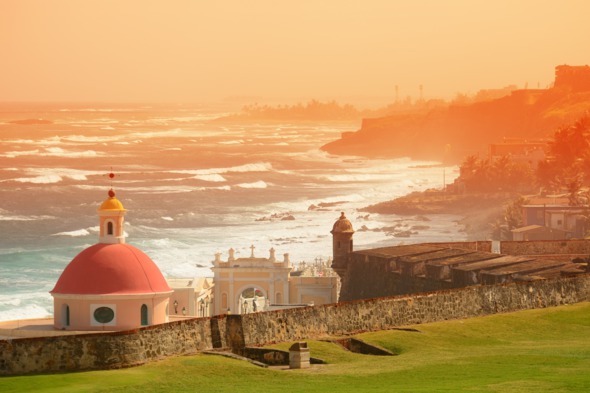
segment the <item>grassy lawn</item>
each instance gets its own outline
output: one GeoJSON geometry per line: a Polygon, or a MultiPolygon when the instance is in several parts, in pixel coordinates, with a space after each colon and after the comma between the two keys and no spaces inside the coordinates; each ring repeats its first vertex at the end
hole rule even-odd
{"type": "MultiPolygon", "coordinates": [[[[308,341],[312,356],[321,358],[330,363],[301,370],[263,369],[246,362],[210,355],[201,355],[173,358],[139,367],[121,370],[15,377],[0,377],[0,392],[225,392],[445,392],[590,392],[590,302],[548,309],[528,311],[464,320],[413,326],[418,332],[395,330],[361,334],[358,338],[396,352],[400,356],[382,357],[350,353],[333,344],[319,341],[308,341]]],[[[290,343],[275,346],[286,350],[290,343]]]]}

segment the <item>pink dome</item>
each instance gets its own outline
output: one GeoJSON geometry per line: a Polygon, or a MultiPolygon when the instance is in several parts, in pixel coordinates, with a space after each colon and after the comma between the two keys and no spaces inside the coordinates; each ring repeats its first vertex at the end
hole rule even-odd
{"type": "Polygon", "coordinates": [[[98,243],[84,250],[75,257],[64,270],[51,293],[88,295],[109,294],[138,294],[172,292],[156,264],[142,251],[128,244],[108,244],[98,243]]]}

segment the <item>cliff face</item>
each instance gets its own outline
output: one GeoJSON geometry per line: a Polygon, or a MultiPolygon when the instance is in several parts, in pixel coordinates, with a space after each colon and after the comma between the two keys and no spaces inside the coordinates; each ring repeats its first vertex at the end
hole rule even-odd
{"type": "Polygon", "coordinates": [[[346,134],[342,139],[325,144],[322,149],[333,154],[342,154],[372,157],[404,157],[451,162],[461,161],[468,154],[487,154],[488,145],[509,138],[537,139],[550,137],[558,127],[573,122],[590,109],[590,67],[586,66],[581,67],[559,66],[556,70],[556,85],[551,89],[523,90],[514,91],[511,95],[494,100],[466,105],[452,105],[418,114],[397,114],[387,117],[372,119],[364,119],[360,131],[346,134]]]}

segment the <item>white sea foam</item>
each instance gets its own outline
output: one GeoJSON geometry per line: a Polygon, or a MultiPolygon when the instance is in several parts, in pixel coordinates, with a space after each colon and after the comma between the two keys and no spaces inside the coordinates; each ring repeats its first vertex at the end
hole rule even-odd
{"type": "Polygon", "coordinates": [[[39,154],[39,150],[26,150],[24,151],[8,151],[3,154],[0,154],[0,157],[13,158],[15,158],[23,156],[30,156],[39,154]]]}
{"type": "Polygon", "coordinates": [[[32,177],[23,177],[5,180],[3,181],[15,181],[21,183],[46,184],[57,183],[63,180],[64,178],[79,181],[84,181],[88,180],[88,176],[105,175],[105,173],[101,171],[97,171],[81,170],[69,168],[36,168],[31,167],[22,169],[25,175],[28,175],[32,177]]]}
{"type": "Polygon", "coordinates": [[[174,219],[172,217],[168,216],[165,216],[161,217],[163,220],[168,221],[174,221],[174,219]]]}
{"type": "Polygon", "coordinates": [[[37,149],[35,150],[11,151],[0,155],[0,157],[14,158],[24,156],[58,157],[75,158],[88,158],[104,156],[104,153],[92,150],[78,151],[65,150],[61,148],[57,147],[48,147],[42,151],[37,149]]]}
{"type": "Polygon", "coordinates": [[[195,170],[172,170],[168,172],[172,173],[176,173],[196,175],[202,176],[203,175],[209,175],[229,173],[235,173],[258,172],[267,172],[273,170],[272,164],[268,162],[259,162],[257,163],[253,163],[230,167],[220,168],[197,169],[195,170]]]}
{"type": "Polygon", "coordinates": [[[62,236],[79,237],[86,236],[90,235],[90,232],[86,229],[82,229],[78,230],[70,231],[56,233],[51,236],[62,236]]]}
{"type": "Polygon", "coordinates": [[[329,175],[319,176],[318,178],[327,180],[333,182],[365,182],[378,180],[381,181],[391,179],[391,174],[340,174],[338,175],[329,175]]]}
{"type": "Polygon", "coordinates": [[[63,112],[104,112],[108,113],[113,112],[134,112],[138,110],[134,108],[74,108],[76,109],[68,108],[63,108],[58,111],[63,112]]]}
{"type": "Polygon", "coordinates": [[[40,154],[43,156],[63,157],[76,158],[86,158],[102,156],[105,154],[103,153],[97,152],[93,150],[77,151],[68,151],[58,147],[54,147],[50,148],[45,148],[46,152],[40,154]]]}
{"type": "Polygon", "coordinates": [[[26,319],[42,318],[51,317],[53,313],[53,303],[51,295],[43,288],[39,288],[43,291],[36,292],[20,293],[17,295],[0,295],[0,321],[6,321],[26,319]]]}
{"type": "Polygon", "coordinates": [[[0,321],[5,321],[22,320],[44,318],[49,318],[53,316],[53,310],[52,305],[40,305],[28,303],[27,304],[9,309],[9,310],[0,311],[0,321]]]}
{"type": "Polygon", "coordinates": [[[265,182],[261,180],[259,180],[259,181],[251,183],[243,183],[237,184],[233,187],[248,188],[268,188],[268,184],[265,182]]]}
{"type": "MultiPolygon", "coordinates": [[[[195,191],[202,191],[219,190],[226,191],[231,190],[231,186],[207,187],[194,187],[182,185],[170,186],[154,186],[134,187],[118,185],[117,190],[121,192],[143,194],[170,194],[187,193],[195,191]]],[[[83,184],[74,185],[75,188],[86,190],[97,190],[104,191],[104,186],[96,186],[83,184]]]]}
{"type": "Polygon", "coordinates": [[[200,180],[212,182],[225,182],[226,180],[224,177],[219,174],[203,174],[201,175],[195,175],[194,178],[200,180]]]}
{"type": "Polygon", "coordinates": [[[118,141],[124,138],[126,136],[122,135],[96,136],[78,135],[69,135],[64,137],[61,139],[68,141],[75,142],[88,143],[92,143],[111,142],[118,141]]]}
{"type": "Polygon", "coordinates": [[[9,215],[1,214],[0,212],[0,221],[30,221],[45,220],[54,219],[57,217],[46,215],[34,215],[30,216],[16,215],[9,215]]]}
{"type": "Polygon", "coordinates": [[[21,183],[45,184],[57,183],[63,180],[61,176],[57,175],[48,175],[44,176],[39,176],[27,178],[20,178],[12,179],[15,181],[21,183]]]}
{"type": "Polygon", "coordinates": [[[218,142],[219,144],[224,145],[234,145],[243,144],[246,142],[243,140],[232,140],[230,141],[222,141],[218,142]]]}

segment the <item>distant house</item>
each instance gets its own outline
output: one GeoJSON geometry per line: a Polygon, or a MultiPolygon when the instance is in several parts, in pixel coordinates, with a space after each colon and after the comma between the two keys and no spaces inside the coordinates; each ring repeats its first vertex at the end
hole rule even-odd
{"type": "MultiPolygon", "coordinates": [[[[554,197],[533,198],[527,205],[522,206],[523,227],[526,228],[533,226],[545,227],[549,229],[559,230],[567,234],[567,238],[584,238],[586,231],[586,227],[585,208],[578,206],[570,206],[567,198],[556,196],[554,197]]],[[[543,240],[558,239],[552,234],[546,231],[545,235],[550,237],[542,238],[536,236],[541,236],[541,232],[538,229],[535,237],[530,239],[543,240]]]]}
{"type": "Polygon", "coordinates": [[[489,147],[489,157],[492,161],[498,158],[506,156],[510,157],[513,162],[518,162],[530,164],[531,168],[536,168],[539,162],[544,160],[546,156],[545,152],[547,147],[547,141],[529,141],[521,139],[505,139],[502,143],[490,144],[489,147]]]}
{"type": "Polygon", "coordinates": [[[564,240],[568,238],[568,232],[561,230],[538,225],[531,225],[511,230],[512,236],[514,241],[553,240],[564,240]]]}
{"type": "Polygon", "coordinates": [[[558,229],[569,232],[575,238],[583,238],[586,231],[586,225],[584,213],[584,209],[579,207],[568,207],[568,209],[553,209],[545,211],[547,226],[551,228],[558,229]]]}

